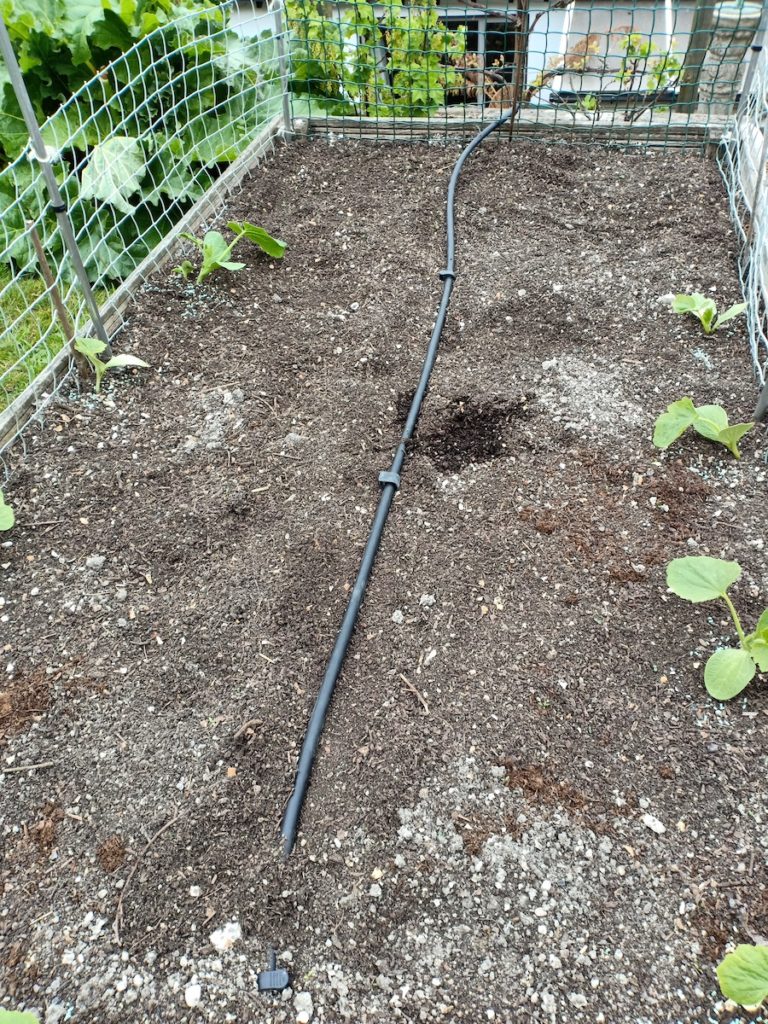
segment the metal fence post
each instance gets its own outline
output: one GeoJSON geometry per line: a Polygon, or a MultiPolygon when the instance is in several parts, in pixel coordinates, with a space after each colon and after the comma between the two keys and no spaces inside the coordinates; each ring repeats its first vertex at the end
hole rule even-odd
{"type": "Polygon", "coordinates": [[[275,0],[272,8],[275,18],[275,27],[278,58],[278,64],[282,88],[282,101],[284,126],[283,131],[284,136],[289,139],[293,137],[293,127],[290,97],[289,60],[285,40],[285,5],[284,0],[275,0]]]}
{"type": "Polygon", "coordinates": [[[0,54],[4,61],[31,140],[32,155],[39,165],[51,200],[51,208],[55,212],[62,237],[88,308],[96,333],[107,347],[105,354],[109,359],[111,352],[108,337],[77,246],[71,222],[53,170],[51,157],[43,140],[19,66],[12,48],[10,37],[4,21],[0,16],[0,54]]]}

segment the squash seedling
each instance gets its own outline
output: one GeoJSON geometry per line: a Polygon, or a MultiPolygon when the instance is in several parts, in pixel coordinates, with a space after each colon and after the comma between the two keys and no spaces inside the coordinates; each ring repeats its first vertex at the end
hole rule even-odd
{"type": "Polygon", "coordinates": [[[94,390],[98,393],[101,388],[101,384],[106,372],[112,369],[127,367],[133,367],[148,368],[149,364],[134,355],[128,354],[122,354],[112,357],[106,361],[99,358],[100,354],[106,349],[106,344],[98,338],[77,338],[74,342],[74,349],[84,355],[93,369],[96,377],[94,390]]]}
{"type": "Polygon", "coordinates": [[[736,303],[717,316],[717,306],[715,300],[700,293],[688,294],[676,294],[671,297],[670,304],[673,312],[683,315],[688,314],[695,316],[700,322],[704,331],[708,335],[713,333],[727,322],[742,314],[747,308],[747,303],[736,303]]]}
{"type": "Polygon", "coordinates": [[[721,991],[726,998],[746,1008],[757,1010],[768,997],[768,946],[740,944],[735,950],[727,954],[718,966],[716,971],[721,991]]]}
{"type": "Polygon", "coordinates": [[[15,523],[15,515],[13,509],[5,501],[2,490],[0,490],[0,532],[10,531],[15,523]]]}
{"type": "MultiPolygon", "coordinates": [[[[275,238],[263,229],[249,222],[228,222],[227,227],[236,234],[234,238],[229,244],[219,231],[208,231],[202,240],[191,234],[185,232],[182,237],[194,243],[202,252],[202,263],[196,281],[198,285],[217,269],[224,269],[234,272],[244,269],[245,263],[231,261],[232,252],[242,239],[246,239],[275,259],[282,258],[287,247],[285,242],[275,238]]],[[[191,261],[185,259],[174,271],[187,278],[194,268],[191,261]]]]}
{"type": "Polygon", "coordinates": [[[768,609],[762,613],[752,634],[745,634],[740,618],[727,590],[741,577],[742,570],[738,562],[724,560],[708,556],[688,556],[672,560],[667,567],[667,586],[679,597],[692,603],[699,603],[720,599],[726,604],[735,626],[739,641],[738,648],[719,648],[709,658],[705,667],[704,678],[706,688],[710,695],[720,701],[728,700],[740,693],[751,681],[757,672],[768,672],[768,609]]]}
{"type": "Polygon", "coordinates": [[[690,427],[707,439],[723,445],[738,459],[742,456],[738,446],[739,440],[754,426],[753,422],[729,425],[727,412],[720,405],[705,405],[697,408],[689,397],[685,397],[668,405],[667,411],[659,416],[654,426],[653,444],[660,449],[666,449],[690,427]]]}

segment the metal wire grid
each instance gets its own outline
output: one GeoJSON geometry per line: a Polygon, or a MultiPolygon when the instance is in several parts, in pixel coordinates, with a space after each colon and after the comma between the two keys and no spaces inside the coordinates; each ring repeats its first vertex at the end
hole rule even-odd
{"type": "MultiPolygon", "coordinates": [[[[60,189],[67,202],[78,246],[101,304],[171,231],[183,215],[210,190],[225,166],[240,156],[280,111],[287,84],[280,68],[273,16],[240,3],[234,19],[229,6],[188,15],[146,37],[85,85],[43,127],[44,142],[59,156],[55,166],[60,189]],[[123,152],[127,158],[112,177],[113,160],[123,152]]],[[[7,409],[0,453],[19,437],[28,419],[26,398],[34,398],[39,412],[46,396],[32,394],[38,374],[56,358],[68,339],[51,301],[57,290],[76,334],[82,334],[88,320],[85,302],[73,276],[37,162],[24,154],[0,174],[0,410],[7,409]],[[54,287],[46,286],[34,242],[35,232],[50,268],[54,287]],[[18,418],[8,416],[19,405],[18,418]]],[[[59,357],[60,371],[45,383],[48,395],[70,385],[71,359],[59,357]]]]}
{"type": "Polygon", "coordinates": [[[310,132],[330,132],[343,136],[407,140],[467,137],[520,98],[523,107],[507,134],[567,138],[588,143],[673,147],[704,150],[732,112],[744,67],[743,58],[760,18],[760,4],[724,5],[711,0],[687,3],[670,0],[589,0],[521,0],[489,5],[442,3],[402,4],[399,0],[373,4],[354,0],[330,8],[320,0],[287,0],[288,24],[292,31],[293,117],[307,120],[310,132]]]}
{"type": "Polygon", "coordinates": [[[755,51],[751,70],[735,122],[728,132],[719,152],[719,163],[727,187],[733,220],[740,244],[739,268],[744,295],[747,302],[747,319],[751,352],[757,381],[761,386],[768,382],[768,68],[768,48],[755,51]]]}

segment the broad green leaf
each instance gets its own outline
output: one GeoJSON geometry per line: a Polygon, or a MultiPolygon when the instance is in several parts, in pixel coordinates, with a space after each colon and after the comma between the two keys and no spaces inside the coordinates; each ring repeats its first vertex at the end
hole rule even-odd
{"type": "Polygon", "coordinates": [[[16,1011],[11,1011],[0,1009],[0,1024],[40,1024],[38,1017],[31,1013],[16,1011]]]}
{"type": "Polygon", "coordinates": [[[753,421],[748,423],[734,424],[720,431],[718,435],[717,440],[730,450],[737,460],[742,456],[738,444],[740,439],[754,427],[753,421]]]}
{"type": "Polygon", "coordinates": [[[243,268],[247,265],[241,262],[224,261],[217,265],[219,267],[233,272],[245,269],[243,268]]]}
{"type": "Polygon", "coordinates": [[[149,364],[137,357],[131,354],[120,354],[111,358],[106,362],[105,367],[107,370],[115,368],[131,367],[148,368],[149,364]]]}
{"type": "Polygon", "coordinates": [[[230,254],[230,246],[226,241],[221,233],[217,231],[210,231],[205,234],[203,241],[203,252],[206,263],[216,264],[218,265],[227,260],[230,254]]]}
{"type": "Polygon", "coordinates": [[[699,311],[709,305],[714,306],[714,301],[700,293],[694,293],[690,295],[686,294],[675,294],[672,303],[671,307],[674,312],[682,314],[699,311]]]}
{"type": "Polygon", "coordinates": [[[747,309],[747,303],[737,303],[732,306],[721,314],[717,319],[714,325],[715,331],[723,324],[740,315],[747,309]]]}
{"type": "Polygon", "coordinates": [[[278,259],[283,257],[287,247],[286,243],[273,237],[264,229],[249,222],[233,222],[228,222],[227,227],[237,234],[242,234],[251,242],[260,248],[270,256],[278,259]]]}
{"type": "Polygon", "coordinates": [[[755,636],[764,635],[767,641],[768,639],[768,609],[766,609],[759,618],[755,628],[755,636]]]}
{"type": "Polygon", "coordinates": [[[763,634],[748,641],[748,650],[751,656],[757,664],[759,672],[768,672],[768,639],[763,634]]]}
{"type": "Polygon", "coordinates": [[[129,215],[135,208],[126,200],[137,192],[145,170],[145,161],[142,146],[138,139],[128,136],[116,136],[95,147],[83,172],[81,195],[82,199],[98,199],[129,215]]]}
{"type": "Polygon", "coordinates": [[[106,344],[100,339],[92,337],[75,338],[74,346],[76,350],[87,356],[99,356],[106,348],[106,344]]]}
{"type": "Polygon", "coordinates": [[[722,407],[715,405],[705,405],[696,408],[696,415],[693,424],[695,430],[702,436],[710,440],[717,440],[721,431],[728,427],[728,415],[722,407]]]}
{"type": "Polygon", "coordinates": [[[738,563],[707,556],[687,556],[670,561],[667,570],[667,586],[678,596],[693,603],[699,603],[720,598],[727,592],[728,588],[740,578],[742,569],[738,563]]]}
{"type": "MultiPolygon", "coordinates": [[[[9,530],[15,525],[15,514],[12,508],[5,501],[2,491],[0,491],[0,532],[4,532],[9,530]]],[[[2,1020],[0,1017],[0,1024],[2,1020]]]]}
{"type": "Polygon", "coordinates": [[[734,951],[728,954],[717,968],[717,975],[721,990],[724,996],[743,1006],[758,1007],[768,996],[768,947],[739,944],[734,951]]]}
{"type": "Polygon", "coordinates": [[[748,652],[740,648],[731,648],[727,649],[718,649],[709,659],[705,667],[704,677],[706,689],[713,698],[722,701],[729,700],[738,694],[749,684],[756,672],[756,667],[753,659],[748,652]]]}
{"type": "Polygon", "coordinates": [[[667,408],[667,412],[660,415],[657,420],[654,428],[653,445],[664,450],[675,441],[688,427],[692,425],[696,417],[696,410],[693,402],[690,398],[686,397],[670,404],[667,408]]]}

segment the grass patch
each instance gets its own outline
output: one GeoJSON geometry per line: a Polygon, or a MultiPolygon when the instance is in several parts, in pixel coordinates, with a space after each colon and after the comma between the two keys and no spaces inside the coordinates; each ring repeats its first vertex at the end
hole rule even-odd
{"type": "MultiPolygon", "coordinates": [[[[0,412],[4,409],[40,374],[64,346],[66,339],[42,279],[30,276],[13,279],[9,269],[0,267],[0,295],[2,299],[0,306],[0,412]]],[[[82,296],[73,288],[65,299],[73,324],[77,325],[83,305],[82,296]]],[[[102,301],[109,292],[102,290],[96,293],[97,303],[102,301]]]]}

